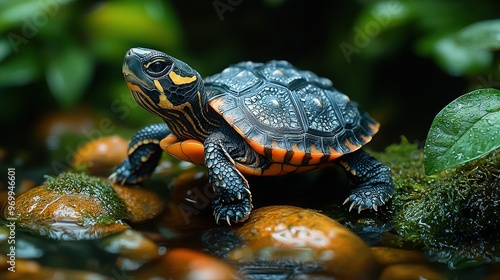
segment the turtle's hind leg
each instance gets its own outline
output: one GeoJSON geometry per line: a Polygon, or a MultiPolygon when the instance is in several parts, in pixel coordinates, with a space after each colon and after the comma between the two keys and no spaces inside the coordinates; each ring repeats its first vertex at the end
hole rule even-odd
{"type": "Polygon", "coordinates": [[[165,123],[159,123],[146,126],[137,132],[132,138],[128,148],[128,156],[109,177],[110,181],[119,183],[120,184],[133,184],[141,182],[149,176],[157,166],[163,151],[159,144],[161,140],[171,133],[165,123]]]}
{"type": "Polygon", "coordinates": [[[371,155],[361,149],[360,149],[352,153],[347,154],[339,158],[338,161],[345,170],[356,187],[352,191],[350,196],[345,200],[344,204],[352,201],[349,210],[356,208],[358,209],[358,214],[362,210],[372,208],[377,211],[377,207],[382,205],[390,199],[394,193],[394,184],[391,176],[389,167],[381,163],[371,155]]]}

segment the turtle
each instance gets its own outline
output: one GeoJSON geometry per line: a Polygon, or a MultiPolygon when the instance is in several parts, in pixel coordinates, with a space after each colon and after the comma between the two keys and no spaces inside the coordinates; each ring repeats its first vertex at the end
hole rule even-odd
{"type": "Polygon", "coordinates": [[[128,88],[136,102],[146,110],[161,118],[163,122],[149,125],[138,131],[131,139],[127,157],[110,176],[110,180],[124,184],[141,182],[152,173],[164,151],[180,159],[205,166],[215,194],[212,204],[215,221],[225,220],[228,224],[246,221],[253,207],[251,191],[246,176],[276,176],[296,172],[304,172],[334,164],[341,166],[346,172],[353,186],[344,204],[351,202],[349,210],[377,209],[391,198],[394,192],[394,186],[389,167],[383,164],[362,148],[379,130],[379,123],[347,96],[337,90],[329,79],[320,77],[310,71],[300,70],[285,60],[272,60],[266,63],[245,61],[231,65],[219,73],[203,79],[197,71],[184,62],[161,51],[144,48],[132,48],[126,52],[123,65],[123,72],[128,88]]]}

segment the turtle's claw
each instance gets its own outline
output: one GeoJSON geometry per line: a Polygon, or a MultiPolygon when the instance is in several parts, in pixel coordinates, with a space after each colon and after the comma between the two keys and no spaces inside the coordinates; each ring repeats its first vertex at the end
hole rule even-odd
{"type": "Polygon", "coordinates": [[[214,216],[217,224],[219,223],[219,220],[224,219],[231,227],[231,222],[237,223],[240,222],[245,221],[248,217],[252,209],[252,205],[250,199],[244,197],[240,200],[229,200],[229,202],[225,202],[218,198],[213,201],[214,216]]]}
{"type": "Polygon", "coordinates": [[[364,187],[352,190],[352,194],[342,203],[345,204],[349,202],[349,201],[353,201],[349,207],[349,211],[356,207],[359,214],[362,210],[369,209],[378,210],[378,207],[384,205],[393,195],[387,192],[385,187],[381,186],[376,187],[364,187]]]}

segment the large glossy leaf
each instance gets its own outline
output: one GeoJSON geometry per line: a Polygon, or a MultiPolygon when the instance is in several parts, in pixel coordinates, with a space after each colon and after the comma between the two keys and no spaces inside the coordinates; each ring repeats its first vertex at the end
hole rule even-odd
{"type": "Polygon", "coordinates": [[[468,26],[462,30],[459,34],[459,38],[461,42],[471,45],[478,48],[496,49],[500,49],[500,19],[496,19],[494,20],[490,20],[478,22],[468,26]]]}
{"type": "Polygon", "coordinates": [[[438,172],[478,158],[500,147],[500,91],[495,89],[479,89],[464,95],[451,102],[435,117],[428,134],[424,150],[424,163],[426,175],[433,174],[438,172]]]}

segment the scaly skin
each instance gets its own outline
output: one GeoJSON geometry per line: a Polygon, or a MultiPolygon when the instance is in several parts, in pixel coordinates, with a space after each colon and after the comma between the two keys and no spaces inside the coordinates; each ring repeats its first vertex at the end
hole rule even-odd
{"type": "Polygon", "coordinates": [[[134,134],[129,145],[128,152],[128,156],[116,170],[109,177],[110,181],[122,184],[134,184],[142,182],[145,179],[152,173],[158,164],[163,151],[159,144],[161,140],[171,133],[170,131],[164,123],[158,123],[156,124],[148,125],[134,134]]]}
{"type": "Polygon", "coordinates": [[[352,200],[349,211],[354,208],[358,208],[358,214],[362,210],[372,208],[377,211],[377,207],[382,205],[391,198],[394,193],[394,185],[389,168],[381,163],[371,155],[360,149],[352,153],[347,154],[339,158],[338,161],[345,170],[356,187],[356,188],[352,190],[351,195],[343,202],[345,204],[352,200]]]}
{"type": "Polygon", "coordinates": [[[234,145],[224,140],[228,138],[222,133],[218,132],[208,136],[204,143],[205,160],[205,164],[208,169],[209,180],[213,187],[217,196],[213,203],[214,214],[217,224],[221,218],[229,224],[233,221],[237,223],[247,219],[253,207],[251,203],[252,199],[247,180],[244,177],[236,168],[233,159],[227,149],[234,145]]]}

